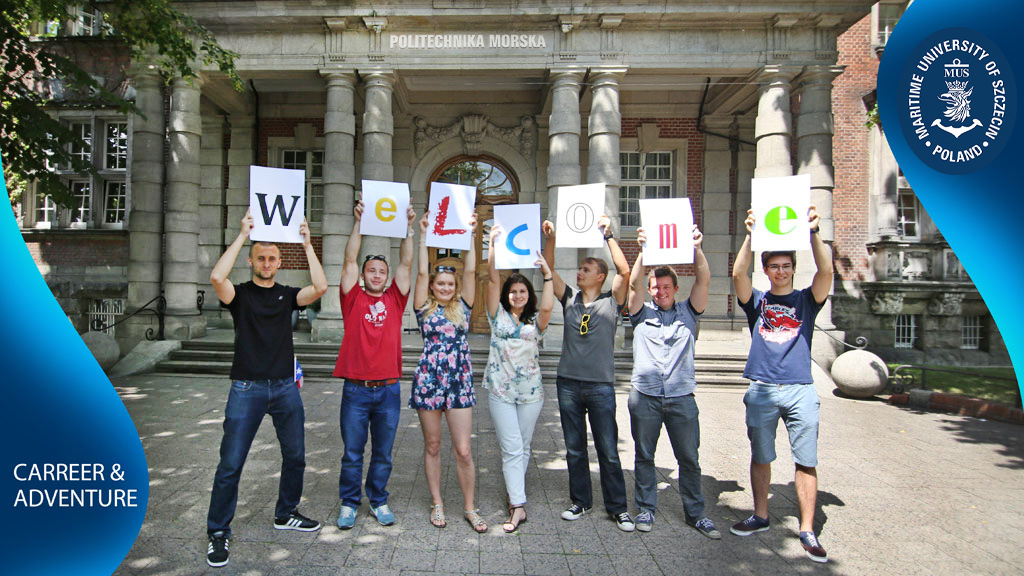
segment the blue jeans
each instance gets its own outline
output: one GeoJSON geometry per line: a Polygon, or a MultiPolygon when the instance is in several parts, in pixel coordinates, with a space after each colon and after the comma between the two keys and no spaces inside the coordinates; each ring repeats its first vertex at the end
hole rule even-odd
{"type": "Polygon", "coordinates": [[[361,482],[364,450],[369,433],[372,447],[371,458],[365,482],[366,495],[372,507],[377,507],[387,503],[389,494],[386,488],[392,469],[392,450],[399,420],[401,404],[400,383],[379,387],[365,387],[346,380],[340,410],[340,429],[344,446],[339,477],[339,496],[343,505],[358,509],[361,501],[361,482]]]}
{"type": "Polygon", "coordinates": [[[586,420],[588,415],[599,463],[601,487],[606,510],[613,515],[627,511],[627,505],[624,478],[617,450],[618,432],[615,417],[615,393],[612,383],[586,382],[557,376],[556,383],[561,421],[566,447],[571,501],[587,509],[593,506],[588,453],[586,420]]]}
{"type": "Polygon", "coordinates": [[[220,461],[216,470],[208,515],[208,535],[221,530],[230,535],[230,525],[236,509],[239,479],[249,450],[265,414],[270,414],[281,446],[282,460],[278,499],[275,510],[275,518],[286,517],[296,509],[302,494],[305,463],[304,452],[304,410],[301,396],[293,378],[247,381],[233,379],[225,410],[224,432],[220,448],[220,461]]]}
{"type": "Polygon", "coordinates": [[[701,471],[698,460],[698,453],[700,442],[699,411],[693,394],[669,398],[645,395],[632,388],[628,402],[632,434],[635,445],[635,487],[634,498],[639,511],[655,512],[657,508],[657,478],[654,460],[655,454],[663,423],[666,428],[679,469],[679,492],[683,503],[686,520],[692,523],[704,517],[705,506],[701,490],[701,471]]]}

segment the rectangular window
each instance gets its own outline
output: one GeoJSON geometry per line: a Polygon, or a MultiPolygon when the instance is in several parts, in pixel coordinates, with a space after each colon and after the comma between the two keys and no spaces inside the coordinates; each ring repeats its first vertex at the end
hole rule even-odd
{"type": "Polygon", "coordinates": [[[917,317],[913,315],[902,314],[895,316],[895,333],[894,348],[907,349],[915,348],[917,344],[917,317]]]}
{"type": "Polygon", "coordinates": [[[73,228],[83,228],[87,227],[90,220],[91,194],[91,188],[88,180],[72,180],[69,185],[70,194],[74,200],[74,208],[72,209],[70,222],[73,228]]]}
{"type": "Polygon", "coordinates": [[[621,152],[620,157],[620,172],[621,182],[619,196],[619,209],[620,227],[640,227],[639,199],[673,198],[673,177],[674,169],[672,152],[621,152]]]}
{"type": "Polygon", "coordinates": [[[56,227],[57,215],[57,204],[49,197],[38,193],[36,200],[36,207],[35,220],[37,228],[51,228],[56,227]]]}
{"type": "Polygon", "coordinates": [[[126,214],[127,195],[126,190],[126,183],[122,181],[111,181],[106,183],[104,194],[104,224],[118,224],[124,222],[126,214]]]}
{"type": "Polygon", "coordinates": [[[108,122],[106,125],[105,158],[104,167],[108,170],[124,170],[127,168],[128,146],[127,122],[108,122]]]}
{"type": "Polygon", "coordinates": [[[878,14],[877,18],[876,41],[876,45],[885,46],[896,24],[904,11],[904,3],[886,3],[882,2],[877,5],[878,14]]]}
{"type": "Polygon", "coordinates": [[[73,7],[68,11],[72,19],[70,23],[69,35],[76,36],[91,36],[98,33],[97,24],[98,19],[96,12],[85,7],[73,7]]]}
{"type": "Polygon", "coordinates": [[[962,319],[960,348],[967,350],[976,350],[980,349],[983,335],[983,330],[982,317],[977,315],[964,315],[962,319]]]}
{"type": "Polygon", "coordinates": [[[913,190],[905,189],[900,189],[898,196],[898,232],[901,239],[916,240],[920,238],[919,221],[920,206],[913,190]]]}
{"type": "MultiPolygon", "coordinates": [[[[82,162],[88,163],[91,162],[92,150],[92,126],[91,122],[75,122],[68,125],[74,135],[76,140],[71,143],[69,152],[72,157],[82,162]]],[[[72,165],[64,168],[68,170],[73,169],[72,165]]]]}
{"type": "Polygon", "coordinates": [[[288,169],[304,170],[306,175],[306,186],[305,190],[306,196],[306,219],[310,225],[323,223],[323,204],[324,196],[322,180],[323,176],[324,154],[322,150],[307,151],[295,150],[283,150],[281,167],[288,169]]]}

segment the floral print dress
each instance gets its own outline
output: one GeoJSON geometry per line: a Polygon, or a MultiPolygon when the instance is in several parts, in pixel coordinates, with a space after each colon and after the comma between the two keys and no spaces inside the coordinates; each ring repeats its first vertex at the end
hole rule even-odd
{"type": "Polygon", "coordinates": [[[462,326],[456,326],[445,317],[442,306],[438,308],[426,319],[422,310],[416,310],[416,316],[424,342],[424,349],[413,377],[409,408],[423,410],[444,410],[473,407],[475,402],[469,346],[467,339],[468,325],[471,309],[461,298],[465,320],[462,326]]]}
{"type": "Polygon", "coordinates": [[[492,394],[504,402],[512,404],[525,404],[543,401],[542,379],[539,363],[539,343],[542,335],[535,323],[521,324],[500,305],[494,318],[488,316],[492,334],[490,344],[488,364],[485,370],[483,385],[492,394]]]}

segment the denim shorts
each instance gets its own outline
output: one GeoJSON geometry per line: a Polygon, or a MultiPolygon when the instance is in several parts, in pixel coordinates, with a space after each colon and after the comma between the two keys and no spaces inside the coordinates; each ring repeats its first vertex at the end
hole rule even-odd
{"type": "Polygon", "coordinates": [[[801,384],[781,385],[752,381],[744,397],[748,435],[751,445],[752,459],[755,463],[764,464],[773,462],[776,458],[775,445],[778,422],[781,417],[786,426],[789,436],[793,459],[796,464],[807,467],[817,467],[817,446],[820,402],[813,384],[801,384]]]}

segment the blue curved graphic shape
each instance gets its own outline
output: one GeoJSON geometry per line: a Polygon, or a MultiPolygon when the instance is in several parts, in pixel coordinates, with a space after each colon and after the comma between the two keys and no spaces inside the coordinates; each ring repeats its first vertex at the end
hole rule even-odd
{"type": "Polygon", "coordinates": [[[4,411],[0,423],[3,441],[0,474],[3,512],[0,533],[3,543],[2,572],[10,574],[111,574],[121,563],[137,537],[145,515],[148,493],[148,468],[139,435],[121,399],[53,297],[27,249],[13,215],[5,183],[0,179],[4,199],[0,203],[0,237],[8,276],[0,285],[0,305],[5,328],[1,336],[4,411]],[[80,467],[76,478],[30,479],[32,464],[42,473],[47,465],[102,464],[102,474],[86,479],[80,467]],[[134,492],[136,507],[99,505],[111,501],[117,490],[134,492]],[[34,499],[66,496],[65,506],[52,499],[53,505],[32,506],[34,499]],[[124,474],[119,482],[111,476],[116,464],[124,474]]]}
{"type": "Polygon", "coordinates": [[[528,224],[524,223],[513,229],[509,234],[506,241],[506,245],[510,252],[517,255],[526,256],[530,255],[530,250],[519,248],[514,244],[514,240],[517,235],[528,230],[528,224]]]}
{"type": "MultiPolygon", "coordinates": [[[[900,131],[900,116],[908,106],[907,97],[899,88],[900,75],[918,45],[937,30],[954,27],[976,30],[995,43],[1007,58],[1017,77],[1024,73],[1024,61],[1019,29],[1024,17],[1024,4],[999,0],[976,0],[967,6],[958,0],[929,0],[911,4],[899,21],[888,41],[880,64],[878,80],[878,106],[886,138],[903,172],[923,205],[957,255],[984,299],[998,327],[1018,374],[1024,365],[1024,326],[1013,312],[1020,305],[1016,294],[1024,283],[1024,269],[1021,265],[1021,204],[1019,168],[1024,149],[1024,132],[1019,125],[1009,133],[1005,147],[988,165],[971,174],[953,175],[937,172],[918,159],[909,145],[915,134],[900,131]]],[[[1017,93],[1016,105],[1024,101],[1017,93]]]]}

